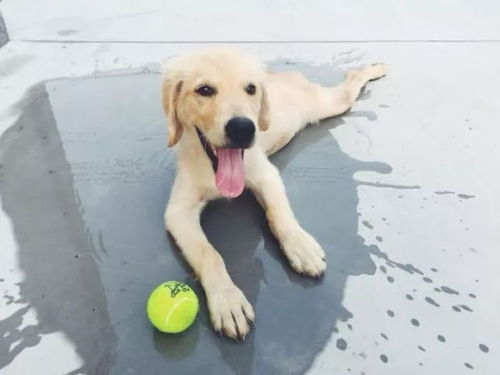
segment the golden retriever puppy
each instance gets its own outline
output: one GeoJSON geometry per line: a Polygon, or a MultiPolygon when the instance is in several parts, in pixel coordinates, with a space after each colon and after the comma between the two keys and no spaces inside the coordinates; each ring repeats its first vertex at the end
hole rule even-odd
{"type": "Polygon", "coordinates": [[[318,242],[300,226],[290,207],[279,172],[267,157],[287,144],[306,124],[343,113],[350,108],[367,82],[385,76],[386,65],[376,64],[354,71],[347,72],[345,81],[336,87],[324,87],[310,82],[298,72],[276,73],[268,72],[254,59],[230,49],[212,48],[174,58],[167,63],[163,84],[163,105],[168,118],[168,145],[178,147],[178,171],[165,215],[166,227],[175,239],[184,256],[197,275],[206,293],[213,328],[232,338],[245,338],[254,319],[254,311],[244,294],[233,282],[220,255],[207,239],[200,225],[200,213],[208,201],[219,198],[233,198],[239,196],[247,186],[254,193],[265,212],[270,226],[291,266],[296,272],[313,277],[321,276],[326,269],[325,254],[318,242]]]}

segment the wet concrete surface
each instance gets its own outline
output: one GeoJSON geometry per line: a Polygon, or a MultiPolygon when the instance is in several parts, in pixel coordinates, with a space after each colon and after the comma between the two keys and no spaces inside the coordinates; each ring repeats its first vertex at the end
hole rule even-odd
{"type": "MultiPolygon", "coordinates": [[[[23,300],[40,311],[41,326],[15,331],[23,312],[14,320],[2,323],[7,331],[14,332],[25,346],[34,345],[40,334],[52,330],[63,330],[76,345],[86,365],[80,371],[88,373],[158,373],[168,365],[169,373],[280,373],[303,373],[331,336],[337,320],[347,320],[352,315],[341,304],[347,276],[376,272],[369,250],[357,234],[358,223],[356,185],[352,175],[358,170],[391,171],[387,164],[358,162],[342,152],[328,129],[343,123],[339,118],[304,132],[273,159],[283,174],[292,204],[300,221],[327,249],[330,269],[322,280],[311,280],[295,274],[289,267],[270,232],[260,208],[250,192],[233,201],[214,201],[203,214],[202,222],[209,239],[224,257],[230,273],[256,309],[257,321],[255,328],[244,343],[236,343],[212,333],[202,291],[163,228],[163,212],[175,171],[175,154],[165,147],[166,141],[164,118],[159,105],[159,75],[152,74],[52,81],[33,90],[26,102],[24,114],[2,140],[3,159],[1,191],[5,209],[13,220],[20,247],[20,263],[27,276],[21,291],[23,300]],[[153,287],[166,279],[181,279],[192,285],[203,301],[198,322],[184,334],[172,336],[158,333],[147,322],[144,311],[146,298],[153,287]]],[[[0,366],[4,367],[15,354],[10,352],[5,341],[0,366]]]]}
{"type": "MultiPolygon", "coordinates": [[[[296,274],[290,269],[268,227],[262,211],[249,192],[232,201],[217,201],[209,204],[202,217],[202,224],[209,239],[222,255],[233,278],[255,308],[257,317],[255,328],[244,342],[235,342],[215,334],[211,329],[203,293],[163,226],[163,213],[175,172],[175,152],[166,148],[165,120],[159,103],[160,77],[156,74],[122,74],[114,76],[50,81],[35,87],[23,103],[23,116],[0,140],[0,188],[4,209],[12,219],[19,246],[19,263],[26,276],[21,288],[21,298],[10,302],[27,304],[39,313],[39,325],[21,328],[25,306],[11,318],[0,322],[0,370],[24,349],[37,344],[42,334],[62,330],[74,344],[85,365],[73,374],[165,374],[300,374],[306,372],[319,352],[331,341],[341,350],[348,348],[348,343],[338,335],[337,323],[353,318],[343,303],[347,278],[376,273],[375,257],[381,260],[390,268],[396,268],[421,279],[428,276],[414,266],[393,261],[375,245],[367,246],[358,233],[358,182],[353,178],[356,171],[391,172],[390,166],[382,162],[362,162],[344,153],[329,130],[344,123],[343,117],[326,121],[301,133],[284,149],[272,158],[282,174],[292,206],[300,222],[325,247],[329,269],[321,280],[311,280],[296,274]],[[145,303],[150,292],[157,284],[170,279],[182,280],[193,287],[201,300],[201,312],[193,327],[179,335],[160,334],[151,327],[145,315],[145,303]],[[12,342],[21,342],[13,350],[12,342]]],[[[318,81],[333,84],[340,80],[341,74],[323,65],[313,70],[300,63],[298,67],[318,81]]],[[[353,112],[346,115],[376,120],[376,113],[353,112]]],[[[407,321],[418,328],[420,321],[410,316],[407,321]]],[[[385,353],[379,357],[384,364],[392,361],[385,353]]],[[[292,65],[277,61],[274,66],[292,65]]]]}
{"type": "Polygon", "coordinates": [[[75,198],[71,168],[64,156],[64,150],[44,85],[32,90],[24,105],[26,109],[18,124],[5,133],[0,141],[0,146],[3,150],[0,167],[0,186],[4,208],[13,221],[16,238],[19,244],[19,265],[25,272],[25,280],[20,284],[21,298],[6,302],[24,304],[15,314],[0,323],[0,369],[6,366],[22,351],[39,343],[43,334],[62,330],[76,345],[78,353],[86,364],[81,373],[107,373],[113,363],[115,335],[109,317],[106,300],[96,261],[92,255],[95,251],[92,243],[88,241],[78,202],[75,198]],[[36,309],[40,323],[22,328],[24,316],[31,307],[36,309]],[[14,342],[19,344],[12,349],[14,342]]]}
{"type": "Polygon", "coordinates": [[[1,11],[0,14],[0,48],[8,42],[9,38],[7,31],[7,30],[1,11]]]}

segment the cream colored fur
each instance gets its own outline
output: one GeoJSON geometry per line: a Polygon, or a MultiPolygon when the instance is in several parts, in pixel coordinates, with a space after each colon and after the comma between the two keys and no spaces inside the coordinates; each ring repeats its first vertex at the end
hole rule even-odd
{"type": "Polygon", "coordinates": [[[201,51],[175,58],[167,64],[163,86],[163,103],[168,119],[169,146],[178,145],[178,171],[165,215],[167,229],[172,234],[186,259],[198,277],[205,291],[212,323],[215,330],[234,338],[244,338],[255,318],[253,308],[239,288],[235,285],[227,271],[223,259],[207,239],[200,225],[200,214],[207,202],[220,197],[215,184],[214,171],[196,133],[195,124],[213,146],[222,147],[224,140],[224,126],[229,119],[235,116],[242,116],[252,119],[258,126],[255,145],[245,151],[244,161],[246,176],[246,185],[255,195],[265,211],[271,230],[279,241],[283,252],[296,272],[317,278],[326,270],[325,253],[316,240],[303,229],[297,221],[289,204],[279,172],[267,157],[287,144],[306,124],[344,113],[351,107],[365,84],[386,74],[386,65],[374,64],[355,71],[347,72],[345,81],[336,87],[325,87],[309,82],[299,72],[276,73],[266,72],[260,64],[251,58],[233,50],[216,48],[201,51]],[[217,89],[217,94],[208,98],[195,94],[195,88],[206,82],[217,89]],[[248,95],[243,88],[250,82],[254,83],[257,88],[255,95],[248,95]]]}

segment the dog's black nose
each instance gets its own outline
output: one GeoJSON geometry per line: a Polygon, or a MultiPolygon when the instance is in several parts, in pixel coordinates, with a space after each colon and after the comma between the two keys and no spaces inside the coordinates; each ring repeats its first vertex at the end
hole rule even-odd
{"type": "Polygon", "coordinates": [[[236,117],[229,120],[225,126],[225,130],[227,138],[231,141],[231,146],[239,148],[245,148],[250,147],[254,139],[255,133],[255,126],[252,120],[244,117],[236,117]]]}

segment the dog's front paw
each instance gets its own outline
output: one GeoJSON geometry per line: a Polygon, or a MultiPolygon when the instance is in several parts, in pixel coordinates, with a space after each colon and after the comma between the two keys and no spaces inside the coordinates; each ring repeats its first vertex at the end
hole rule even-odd
{"type": "Polygon", "coordinates": [[[219,285],[215,288],[207,292],[208,306],[213,327],[218,332],[223,333],[229,337],[235,339],[239,338],[244,339],[250,330],[251,324],[255,320],[254,310],[240,289],[231,283],[227,285],[219,285]]]}
{"type": "Polygon", "coordinates": [[[293,235],[288,236],[286,243],[282,243],[283,250],[291,266],[296,272],[314,277],[319,277],[325,272],[326,268],[325,254],[322,248],[313,237],[301,228],[295,230],[293,235]]]}

